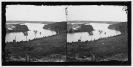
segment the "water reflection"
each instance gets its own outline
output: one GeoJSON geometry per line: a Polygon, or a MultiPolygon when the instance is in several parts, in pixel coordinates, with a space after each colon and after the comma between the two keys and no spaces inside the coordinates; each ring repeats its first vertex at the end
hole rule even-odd
{"type": "MultiPolygon", "coordinates": [[[[108,27],[110,24],[105,24],[105,23],[90,23],[90,24],[88,24],[88,25],[92,25],[95,30],[90,32],[76,32],[76,33],[69,33],[67,34],[67,42],[77,42],[77,41],[81,40],[83,43],[84,41],[93,41],[93,40],[96,40],[101,38],[107,38],[108,37],[116,36],[122,33],[119,31],[108,29],[108,27]]],[[[87,25],[87,24],[86,25],[87,25]]]]}
{"type": "Polygon", "coordinates": [[[30,31],[24,32],[18,32],[6,33],[6,40],[4,41],[9,42],[13,42],[13,40],[16,40],[17,42],[24,41],[32,40],[36,38],[39,38],[51,36],[56,34],[56,32],[54,31],[43,29],[43,26],[47,24],[35,23],[25,23],[25,25],[27,25],[30,31]]]}

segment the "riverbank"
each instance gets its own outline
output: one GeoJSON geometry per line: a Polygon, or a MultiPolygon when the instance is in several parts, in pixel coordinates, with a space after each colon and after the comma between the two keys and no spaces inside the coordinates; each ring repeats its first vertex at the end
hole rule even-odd
{"type": "Polygon", "coordinates": [[[128,31],[128,23],[127,22],[123,22],[121,23],[113,24],[108,27],[110,29],[117,30],[121,32],[122,33],[127,33],[128,31]]]}
{"type": "Polygon", "coordinates": [[[44,26],[43,29],[46,29],[54,31],[58,34],[65,33],[66,33],[67,26],[67,22],[55,22],[57,23],[49,24],[44,26]]]}
{"type": "Polygon", "coordinates": [[[22,61],[26,62],[24,61],[39,62],[63,62],[67,59],[65,58],[66,54],[66,34],[64,33],[65,34],[60,34],[44,38],[40,38],[36,39],[26,42],[20,42],[6,43],[5,52],[6,50],[6,57],[7,61],[15,61],[15,59],[17,59],[16,61],[22,61]]]}
{"type": "Polygon", "coordinates": [[[97,61],[108,61],[112,60],[123,61],[128,61],[128,41],[127,34],[123,34],[118,36],[107,38],[101,39],[93,41],[79,42],[67,43],[68,52],[67,55],[67,62],[82,62],[97,61]]]}

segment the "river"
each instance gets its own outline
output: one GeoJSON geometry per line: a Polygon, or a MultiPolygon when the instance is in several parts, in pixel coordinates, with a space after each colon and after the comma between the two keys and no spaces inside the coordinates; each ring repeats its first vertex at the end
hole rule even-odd
{"type": "MultiPolygon", "coordinates": [[[[92,31],[92,34],[94,35],[89,35],[89,33],[87,32],[81,32],[71,33],[67,33],[67,42],[78,42],[76,41],[81,40],[82,42],[86,41],[90,41],[97,40],[97,39],[110,37],[120,35],[121,33],[120,31],[108,29],[108,26],[111,24],[101,23],[90,23],[86,25],[92,25],[93,29],[94,27],[94,31],[92,31]],[[102,32],[101,34],[99,31],[100,29],[102,32]]],[[[8,42],[13,42],[13,40],[16,40],[16,42],[25,41],[32,40],[36,38],[39,38],[51,36],[56,34],[56,32],[54,31],[43,29],[43,25],[44,26],[47,24],[35,23],[24,23],[25,26],[26,24],[29,29],[29,31],[25,32],[16,32],[6,33],[6,36],[5,41],[8,42]],[[33,32],[36,30],[37,30],[37,33],[33,32]]]]}
{"type": "Polygon", "coordinates": [[[94,35],[89,35],[89,33],[87,32],[81,32],[71,33],[67,33],[67,42],[78,42],[76,41],[81,40],[81,42],[87,41],[91,41],[100,39],[101,38],[105,38],[119,35],[122,33],[120,31],[108,29],[108,26],[112,24],[102,23],[89,23],[85,25],[92,25],[93,29],[94,27],[94,31],[92,31],[92,34],[94,35]],[[101,33],[98,31],[103,31],[101,33]]]}
{"type": "Polygon", "coordinates": [[[43,25],[44,26],[47,24],[35,23],[24,23],[25,26],[26,24],[29,29],[29,31],[25,32],[14,32],[6,33],[5,43],[6,42],[13,42],[13,40],[16,40],[16,42],[25,41],[32,40],[36,38],[39,38],[51,36],[56,34],[56,32],[54,31],[43,29],[43,25]],[[37,31],[35,34],[35,29],[37,31]]]}

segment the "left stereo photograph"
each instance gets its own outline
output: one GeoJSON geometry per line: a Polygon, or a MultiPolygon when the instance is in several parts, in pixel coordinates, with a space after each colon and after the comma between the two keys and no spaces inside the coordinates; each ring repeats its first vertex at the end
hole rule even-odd
{"type": "Polygon", "coordinates": [[[6,5],[5,12],[5,28],[6,32],[5,33],[5,45],[2,46],[4,51],[3,50],[3,55],[6,57],[2,59],[4,60],[2,61],[9,62],[66,62],[66,42],[67,38],[66,31],[67,26],[66,17],[66,13],[63,11],[67,10],[65,6],[49,6],[45,5],[41,6],[31,5],[6,5]]]}

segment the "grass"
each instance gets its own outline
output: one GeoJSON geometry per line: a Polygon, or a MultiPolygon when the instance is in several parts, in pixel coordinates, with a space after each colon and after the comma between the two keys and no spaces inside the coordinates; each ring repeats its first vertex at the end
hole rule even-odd
{"type": "Polygon", "coordinates": [[[123,35],[113,37],[101,39],[100,40],[92,41],[84,42],[80,42],[68,43],[68,54],[67,52],[68,56],[67,54],[68,58],[67,58],[69,63],[70,62],[79,61],[80,59],[80,63],[82,61],[102,61],[106,59],[107,61],[107,59],[110,60],[116,60],[120,61],[119,60],[123,61],[127,60],[128,56],[127,58],[128,54],[128,41],[127,34],[123,34],[123,35]],[[72,59],[74,60],[71,60],[72,59]]]}
{"type": "Polygon", "coordinates": [[[66,35],[68,34],[60,34],[56,35],[44,38],[41,38],[29,41],[30,42],[22,42],[6,43],[5,52],[6,50],[6,56],[7,60],[12,61],[25,61],[26,56],[28,55],[30,58],[32,63],[33,62],[65,62],[66,60],[66,51],[67,53],[67,62],[77,62],[100,61],[118,60],[119,61],[127,61],[128,55],[128,41],[127,34],[123,34],[118,36],[108,38],[104,38],[99,40],[84,42],[79,42],[67,43],[67,51],[66,48],[66,35]],[[15,59],[10,59],[13,58],[15,59]],[[18,59],[20,60],[17,60],[18,59]]]}
{"type": "Polygon", "coordinates": [[[64,56],[66,55],[66,34],[58,34],[60,35],[55,35],[50,37],[42,38],[37,39],[26,42],[22,42],[6,43],[5,51],[7,52],[6,56],[7,54],[6,58],[7,56],[9,61],[10,57],[17,57],[15,58],[22,57],[22,58],[26,57],[27,54],[30,58],[34,59],[38,59],[37,60],[46,58],[46,57],[50,59],[47,60],[45,59],[44,62],[49,60],[49,61],[53,59],[64,58],[61,60],[65,60],[64,56]]]}

